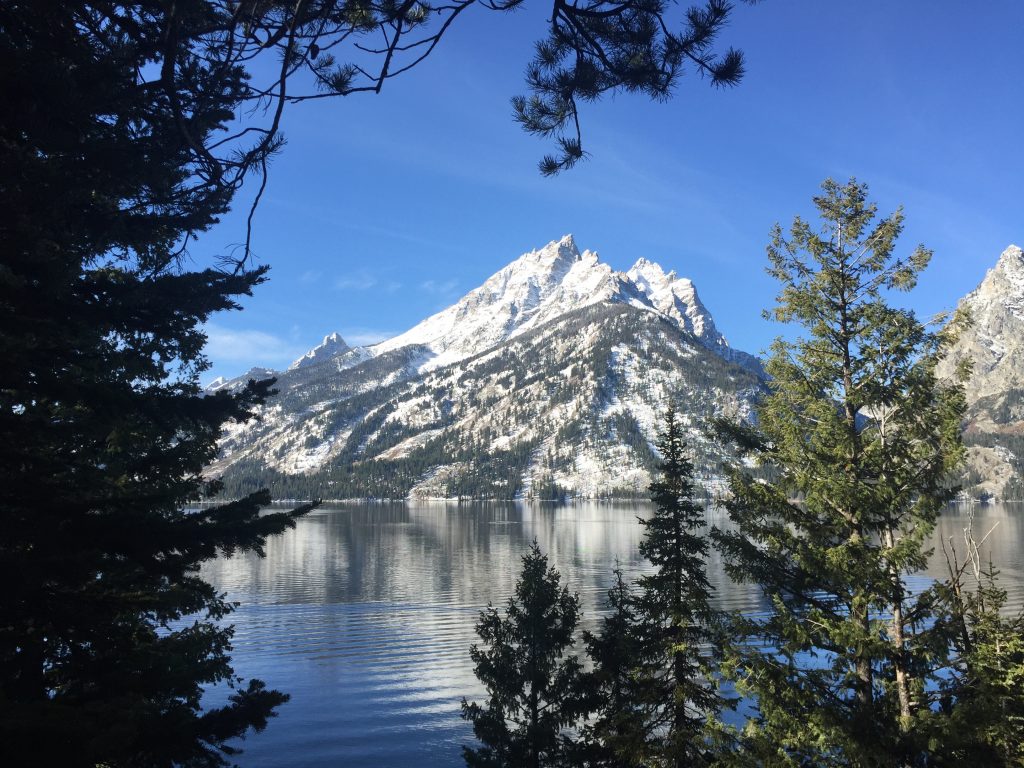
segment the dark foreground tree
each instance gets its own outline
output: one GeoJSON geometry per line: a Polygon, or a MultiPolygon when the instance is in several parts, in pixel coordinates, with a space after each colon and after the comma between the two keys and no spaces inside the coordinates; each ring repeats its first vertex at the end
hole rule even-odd
{"type": "Polygon", "coordinates": [[[584,729],[587,765],[608,768],[623,768],[646,765],[648,726],[651,720],[652,695],[646,684],[645,675],[637,674],[648,660],[637,611],[635,590],[624,580],[622,570],[617,568],[614,573],[615,581],[607,595],[608,615],[603,617],[598,633],[584,632],[587,654],[594,667],[587,679],[588,692],[591,696],[591,717],[584,729]]]}
{"type": "Polygon", "coordinates": [[[570,764],[577,749],[568,729],[579,721],[586,708],[581,665],[576,656],[569,655],[579,617],[579,599],[561,584],[560,576],[534,542],[523,560],[523,571],[503,616],[491,605],[481,615],[476,630],[483,644],[470,647],[476,675],[486,688],[489,696],[483,705],[462,700],[462,716],[471,722],[481,747],[463,747],[467,765],[477,768],[537,768],[570,764]]]}
{"type": "Polygon", "coordinates": [[[788,240],[777,226],[768,250],[771,274],[782,284],[772,318],[797,324],[804,335],[793,342],[776,341],[768,366],[770,392],[759,407],[757,429],[731,431],[754,462],[773,471],[772,482],[757,481],[739,467],[732,472],[727,507],[738,530],[715,533],[734,579],[759,583],[772,608],[768,615],[737,620],[736,632],[752,641],[736,645],[731,667],[743,691],[755,697],[761,711],[746,733],[746,751],[754,763],[777,765],[901,766],[942,764],[943,740],[934,739],[940,684],[950,665],[948,628],[933,590],[913,594],[906,579],[927,565],[926,545],[937,513],[954,493],[946,483],[963,456],[959,429],[965,401],[959,382],[939,382],[934,372],[955,327],[932,333],[909,311],[889,305],[888,292],[912,288],[931,255],[921,246],[904,258],[894,255],[903,220],[901,211],[878,220],[865,186],[852,180],[844,186],[828,180],[814,201],[821,219],[820,229],[796,218],[788,240]]]}
{"type": "MultiPolygon", "coordinates": [[[[215,456],[219,430],[226,421],[245,419],[270,390],[268,381],[230,395],[203,396],[197,378],[204,369],[202,324],[212,313],[229,308],[263,278],[263,271],[184,270],[177,249],[183,239],[209,226],[230,201],[230,190],[217,183],[196,184],[190,162],[194,156],[168,97],[150,94],[138,79],[162,46],[158,25],[132,15],[118,25],[82,12],[77,4],[45,3],[0,5],[0,87],[7,100],[0,121],[0,432],[0,580],[0,742],[8,765],[217,765],[227,740],[263,724],[283,695],[234,678],[229,661],[231,631],[218,623],[232,607],[197,575],[199,563],[218,554],[261,549],[267,536],[283,531],[303,509],[261,516],[267,493],[200,510],[188,508],[214,490],[201,473],[215,456]],[[201,712],[202,686],[227,682],[237,689],[224,707],[201,712]]],[[[188,135],[208,143],[237,103],[243,74],[232,72],[210,90],[195,70],[192,85],[176,95],[189,103],[188,135]]]]}
{"type": "MultiPolygon", "coordinates": [[[[284,106],[299,99],[373,91],[425,58],[451,24],[474,0],[433,7],[417,0],[378,3],[349,0],[149,0],[121,3],[80,0],[9,0],[0,6],[0,329],[0,459],[0,579],[0,741],[9,764],[114,765],[217,764],[229,739],[263,723],[283,696],[235,681],[239,692],[223,709],[202,712],[199,695],[205,684],[233,680],[228,658],[230,632],[217,623],[231,608],[197,574],[198,563],[219,553],[261,549],[266,536],[282,531],[301,511],[261,516],[266,494],[195,512],[189,506],[217,489],[202,478],[224,422],[247,418],[270,393],[268,381],[228,394],[204,397],[197,380],[206,367],[202,325],[212,313],[231,308],[265,278],[265,269],[252,267],[248,243],[236,254],[204,254],[201,264],[192,261],[196,239],[224,214],[251,173],[264,183],[268,160],[283,142],[279,129],[284,106]]],[[[576,103],[622,87],[665,96],[688,61],[718,84],[735,82],[741,72],[737,55],[716,58],[710,49],[728,14],[727,5],[712,1],[668,32],[668,3],[553,5],[553,24],[530,78],[538,96],[521,110],[529,129],[558,136],[576,124],[576,103]]],[[[565,145],[564,165],[582,153],[575,132],[565,145]]],[[[482,4],[499,11],[516,8],[516,2],[482,4]]]]}
{"type": "Polygon", "coordinates": [[[660,475],[650,488],[655,511],[650,519],[641,521],[646,531],[639,550],[655,567],[655,571],[638,579],[640,628],[648,648],[646,662],[640,669],[654,701],[654,729],[648,737],[656,764],[674,767],[707,765],[709,741],[708,721],[717,719],[725,703],[717,687],[715,664],[710,654],[716,615],[710,604],[712,590],[705,571],[709,539],[699,531],[705,526],[704,508],[694,501],[693,465],[688,456],[681,422],[670,407],[656,445],[661,455],[660,475]]]}
{"type": "Polygon", "coordinates": [[[704,509],[694,501],[693,467],[687,455],[682,426],[673,408],[668,411],[657,445],[662,458],[659,477],[649,488],[656,508],[650,520],[640,520],[646,531],[639,550],[655,567],[654,572],[639,579],[636,591],[628,589],[619,574],[610,595],[611,615],[605,618],[599,635],[587,637],[588,649],[594,664],[593,680],[597,690],[597,713],[587,730],[596,764],[611,766],[700,766],[710,764],[715,728],[710,727],[728,701],[719,692],[712,649],[717,615],[710,605],[712,590],[706,574],[707,539],[699,531],[705,524],[704,509]]]}

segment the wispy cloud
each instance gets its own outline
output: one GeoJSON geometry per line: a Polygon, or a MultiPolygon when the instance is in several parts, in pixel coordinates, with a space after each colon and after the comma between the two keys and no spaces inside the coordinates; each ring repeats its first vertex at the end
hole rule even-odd
{"type": "Polygon", "coordinates": [[[444,281],[430,279],[421,283],[419,287],[424,292],[433,295],[440,295],[444,296],[452,293],[458,287],[458,281],[453,279],[444,281]]]}
{"type": "Polygon", "coordinates": [[[339,290],[349,290],[364,291],[369,290],[378,285],[379,281],[377,277],[365,270],[358,270],[336,280],[335,287],[339,290]]]}
{"type": "Polygon", "coordinates": [[[205,327],[208,340],[206,347],[206,354],[215,365],[226,364],[244,364],[250,366],[273,366],[292,361],[306,351],[291,340],[263,331],[248,329],[232,329],[213,323],[207,323],[205,327]]]}
{"type": "Polygon", "coordinates": [[[372,345],[397,335],[395,331],[357,327],[344,329],[340,331],[343,338],[352,347],[372,345]]]}
{"type": "Polygon", "coordinates": [[[308,270],[299,275],[299,282],[306,284],[318,282],[322,277],[322,272],[318,270],[308,270]]]}

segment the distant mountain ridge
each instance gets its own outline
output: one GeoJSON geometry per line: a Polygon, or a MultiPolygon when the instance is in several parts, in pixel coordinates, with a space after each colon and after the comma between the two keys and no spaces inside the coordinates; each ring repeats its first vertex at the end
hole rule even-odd
{"type": "Polygon", "coordinates": [[[659,420],[670,401],[682,410],[709,484],[715,483],[720,450],[706,440],[695,425],[723,411],[747,416],[764,381],[759,359],[730,347],[690,281],[641,258],[627,272],[617,272],[566,236],[516,259],[452,305],[396,337],[369,347],[350,348],[336,333],[277,375],[280,395],[263,410],[261,421],[230,428],[222,443],[222,456],[210,471],[223,474],[228,487],[239,491],[268,481],[278,495],[348,497],[474,497],[493,498],[625,495],[643,496],[657,458],[652,447],[659,420]]]}
{"type": "Polygon", "coordinates": [[[965,495],[973,498],[998,499],[1024,499],[1024,350],[1024,250],[1011,244],[1001,254],[995,266],[988,271],[979,286],[961,299],[957,306],[969,313],[972,323],[961,335],[948,358],[939,369],[940,376],[949,376],[960,361],[969,361],[973,369],[966,386],[968,415],[963,436],[968,447],[968,466],[964,486],[965,495]]]}
{"type": "Polygon", "coordinates": [[[288,370],[294,370],[306,366],[315,365],[347,352],[352,349],[336,331],[327,335],[319,345],[310,350],[290,365],[288,370]]]}
{"type": "MultiPolygon", "coordinates": [[[[229,493],[270,485],[278,497],[377,498],[538,498],[644,496],[657,457],[652,445],[661,415],[670,402],[682,411],[704,487],[718,488],[722,447],[710,443],[698,427],[710,417],[727,414],[749,419],[766,380],[759,359],[730,347],[690,281],[641,258],[626,272],[617,272],[566,236],[516,259],[452,305],[396,337],[372,346],[352,348],[335,332],[281,373],[260,367],[233,380],[212,382],[210,390],[239,385],[250,378],[278,377],[279,396],[264,408],[259,421],[227,428],[212,474],[223,474],[229,493]]],[[[938,371],[947,378],[964,358],[972,363],[964,437],[969,452],[962,490],[965,498],[1024,499],[1024,251],[1011,244],[975,290],[958,302],[974,318],[938,371]]]]}
{"type": "Polygon", "coordinates": [[[641,257],[627,272],[618,272],[600,261],[596,252],[579,250],[571,234],[516,259],[448,308],[428,318],[402,334],[344,356],[350,349],[336,332],[324,338],[324,342],[293,363],[289,370],[340,356],[339,365],[355,365],[367,358],[409,346],[422,346],[426,355],[418,369],[425,371],[462,360],[537,327],[550,320],[580,308],[603,302],[620,303],[667,315],[707,347],[729,359],[759,370],[760,363],[755,356],[731,349],[700,300],[691,281],[672,272],[666,274],[659,265],[641,257]]]}

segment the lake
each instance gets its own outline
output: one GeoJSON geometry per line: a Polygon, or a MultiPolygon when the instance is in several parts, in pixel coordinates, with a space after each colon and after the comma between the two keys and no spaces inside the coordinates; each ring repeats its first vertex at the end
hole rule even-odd
{"type": "MultiPolygon", "coordinates": [[[[596,627],[616,561],[630,579],[647,567],[637,551],[643,531],[636,518],[651,514],[649,504],[585,503],[561,506],[463,503],[459,504],[365,504],[322,508],[299,520],[295,529],[268,542],[266,559],[242,555],[205,564],[203,575],[242,606],[231,617],[236,629],[233,655],[237,674],[259,678],[292,697],[263,733],[247,739],[236,762],[244,768],[287,765],[296,768],[382,766],[386,768],[463,766],[460,746],[472,740],[471,729],[459,717],[461,698],[482,700],[483,690],[474,677],[468,653],[478,612],[490,602],[503,603],[512,591],[525,550],[535,538],[571,588],[580,594],[584,628],[596,627]]],[[[986,543],[1015,611],[1024,605],[1024,509],[1013,506],[975,507],[977,536],[996,526],[986,543]]],[[[730,583],[713,553],[708,566],[719,607],[751,612],[766,606],[757,588],[730,583]]],[[[962,543],[967,510],[955,507],[942,515],[935,536],[962,543]]],[[[928,571],[916,580],[945,576],[945,562],[937,551],[928,571]]],[[[726,526],[725,514],[711,509],[708,523],[726,526]]]]}

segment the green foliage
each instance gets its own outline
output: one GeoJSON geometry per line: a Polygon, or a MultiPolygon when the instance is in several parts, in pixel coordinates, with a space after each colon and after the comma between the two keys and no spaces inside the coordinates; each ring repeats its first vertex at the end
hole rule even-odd
{"type": "MultiPolygon", "coordinates": [[[[233,631],[219,622],[234,608],[196,573],[203,559],[262,549],[267,537],[287,529],[308,507],[262,516],[269,495],[256,491],[222,506],[189,507],[218,489],[203,479],[203,468],[215,458],[222,423],[248,417],[270,394],[273,381],[253,382],[233,394],[204,395],[197,381],[205,367],[203,323],[215,312],[230,309],[264,279],[265,270],[184,269],[180,244],[210,227],[227,208],[234,190],[209,178],[201,180],[179,118],[187,110],[189,135],[198,143],[208,142],[231,116],[247,86],[241,70],[218,71],[168,41],[162,5],[110,8],[54,3],[5,3],[0,10],[0,83],[7,101],[0,123],[0,347],[5,369],[0,396],[0,452],[6,472],[0,488],[0,575],[6,581],[0,603],[0,736],[6,762],[13,765],[222,765],[229,740],[263,725],[286,696],[234,675],[228,655],[233,631]],[[173,101],[138,82],[140,73],[169,49],[181,57],[180,88],[173,101]],[[218,683],[233,689],[223,707],[201,711],[202,690],[218,683]]],[[[195,34],[211,20],[205,4],[183,3],[176,22],[185,35],[195,34]]]]}
{"type": "MultiPolygon", "coordinates": [[[[585,156],[580,136],[578,102],[595,101],[611,91],[641,92],[656,100],[667,98],[688,65],[716,86],[737,85],[743,74],[743,54],[732,49],[719,56],[714,53],[714,42],[728,20],[732,6],[723,0],[712,0],[687,10],[676,32],[668,15],[674,6],[664,0],[643,0],[625,3],[608,2],[570,3],[554,0],[549,36],[536,45],[536,54],[527,71],[527,79],[534,96],[513,98],[516,118],[529,132],[546,137],[555,135],[559,153],[542,158],[539,170],[549,176],[571,167],[585,156]]],[[[506,0],[501,7],[517,7],[522,0],[506,0]]]]}
{"type": "Polygon", "coordinates": [[[576,749],[568,729],[576,723],[586,708],[581,665],[576,656],[566,654],[572,647],[579,616],[579,599],[560,584],[560,576],[534,542],[523,559],[523,569],[513,596],[509,598],[504,617],[492,605],[482,612],[476,630],[484,646],[473,645],[470,650],[477,677],[487,689],[488,698],[484,705],[462,701],[462,716],[471,722],[480,747],[464,747],[464,755],[468,766],[502,768],[558,766],[568,763],[576,749]]]}
{"type": "Polygon", "coordinates": [[[620,571],[608,596],[612,613],[604,621],[600,634],[585,636],[594,667],[593,678],[597,693],[596,717],[588,727],[589,744],[598,764],[620,766],[635,765],[698,766],[711,764],[712,730],[709,726],[728,703],[718,690],[714,657],[708,649],[716,639],[716,614],[710,605],[712,591],[706,574],[707,540],[699,531],[705,524],[703,508],[694,502],[693,467],[687,455],[680,422],[671,408],[659,437],[660,474],[649,490],[657,510],[650,519],[640,520],[646,531],[639,550],[655,567],[654,572],[639,579],[636,592],[624,585],[620,571]]]}
{"type": "Polygon", "coordinates": [[[980,542],[975,539],[973,514],[965,532],[964,550],[959,550],[952,542],[942,542],[950,577],[934,587],[938,605],[945,611],[940,620],[947,624],[955,659],[949,675],[940,682],[940,708],[945,717],[932,719],[932,742],[941,746],[942,765],[984,765],[996,768],[1024,765],[1024,611],[1011,616],[1006,610],[1007,592],[998,586],[997,571],[990,562],[986,567],[982,562],[981,545],[997,528],[989,530],[980,542]]]}
{"type": "Polygon", "coordinates": [[[732,578],[759,583],[772,607],[768,615],[735,619],[734,632],[752,642],[736,645],[726,667],[743,692],[756,697],[761,711],[744,733],[746,755],[774,765],[913,765],[938,748],[930,742],[938,685],[950,662],[944,622],[937,622],[934,593],[911,594],[905,578],[926,566],[926,543],[937,513],[953,494],[946,481],[963,457],[959,427],[965,406],[961,386],[939,384],[934,371],[955,330],[930,332],[910,312],[890,306],[887,295],[911,288],[931,255],[920,246],[904,259],[894,256],[895,242],[902,228],[902,212],[878,220],[864,185],[851,181],[843,186],[827,180],[815,202],[823,225],[818,231],[797,217],[787,239],[776,226],[769,249],[770,271],[782,286],[771,318],[798,324],[806,335],[792,342],[776,341],[769,364],[770,390],[758,409],[758,427],[743,439],[755,464],[774,468],[773,480],[760,483],[739,468],[731,470],[731,498],[725,502],[738,530],[714,532],[732,578]]]}
{"type": "Polygon", "coordinates": [[[634,589],[624,581],[622,571],[616,567],[614,584],[607,594],[610,613],[603,618],[598,633],[584,633],[588,657],[594,666],[588,680],[594,697],[592,716],[585,727],[584,738],[588,765],[613,767],[642,766],[651,751],[649,744],[653,698],[647,684],[647,675],[636,674],[642,665],[649,671],[648,645],[639,629],[640,622],[634,589]]]}

